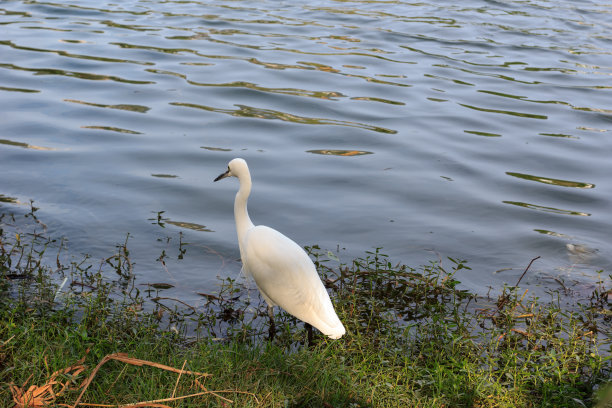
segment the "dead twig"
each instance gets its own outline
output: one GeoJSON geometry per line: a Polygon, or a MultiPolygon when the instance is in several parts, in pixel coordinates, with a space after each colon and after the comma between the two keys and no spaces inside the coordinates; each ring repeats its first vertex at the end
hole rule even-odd
{"type": "MultiPolygon", "coordinates": [[[[206,377],[211,376],[211,374],[188,371],[183,369],[185,364],[184,363],[183,368],[179,369],[162,364],[130,357],[124,353],[116,353],[105,356],[98,364],[87,379],[82,384],[82,391],[73,405],[72,408],[76,408],[80,403],[80,401],[99,370],[105,363],[111,360],[114,360],[137,366],[149,366],[180,374],[179,375],[179,379],[181,374],[193,375],[201,377],[206,377]]],[[[133,408],[147,406],[156,406],[154,404],[158,404],[157,406],[162,407],[164,406],[157,403],[164,402],[187,398],[199,395],[209,394],[213,394],[213,392],[207,391],[208,392],[184,396],[176,397],[119,406],[125,408],[133,408]]],[[[225,398],[218,396],[223,399],[225,398]]]]}
{"type": "Polygon", "coordinates": [[[522,335],[526,337],[529,337],[530,335],[529,333],[521,329],[512,328],[511,331],[522,335]]]}
{"type": "Polygon", "coordinates": [[[517,288],[520,282],[527,272],[531,266],[533,262],[540,258],[540,256],[536,256],[538,257],[533,258],[528,265],[520,277],[515,285],[517,288]]]}
{"type": "Polygon", "coordinates": [[[223,391],[214,391],[216,392],[209,391],[205,391],[197,393],[181,396],[148,401],[122,405],[117,406],[117,408],[135,408],[142,407],[157,406],[151,404],[158,404],[163,402],[167,402],[176,401],[189,398],[211,394],[216,396],[220,398],[229,403],[233,403],[233,400],[228,399],[217,394],[220,393],[233,393],[238,391],[232,390],[227,390],[223,391]]]}
{"type": "Polygon", "coordinates": [[[172,394],[172,397],[173,399],[176,393],[176,390],[178,386],[180,379],[183,373],[184,368],[186,364],[187,360],[184,360],[184,362],[182,366],[178,377],[177,378],[172,394]]]}
{"type": "Polygon", "coordinates": [[[57,397],[61,395],[67,389],[73,378],[77,376],[86,369],[83,363],[86,356],[82,356],[84,357],[72,365],[63,369],[55,371],[42,386],[32,385],[26,390],[25,387],[32,377],[32,375],[25,381],[21,387],[16,386],[13,384],[9,384],[15,406],[15,408],[38,408],[45,407],[53,403],[57,397]],[[62,381],[55,378],[61,375],[66,375],[72,378],[62,381]],[[53,388],[57,385],[61,388],[56,392],[53,388]]]}
{"type": "MultiPolygon", "coordinates": [[[[509,300],[510,299],[510,295],[505,292],[505,289],[504,292],[499,298],[497,303],[497,307],[496,311],[491,315],[493,316],[501,310],[509,300]]],[[[534,261],[535,261],[541,257],[539,255],[531,260],[526,268],[520,277],[514,287],[518,287],[519,284],[522,279],[530,268],[534,261]]]]}
{"type": "Polygon", "coordinates": [[[150,300],[157,302],[160,300],[170,300],[175,301],[182,304],[187,307],[191,309],[195,312],[197,312],[197,309],[194,307],[178,299],[169,297],[156,297],[150,300]]]}

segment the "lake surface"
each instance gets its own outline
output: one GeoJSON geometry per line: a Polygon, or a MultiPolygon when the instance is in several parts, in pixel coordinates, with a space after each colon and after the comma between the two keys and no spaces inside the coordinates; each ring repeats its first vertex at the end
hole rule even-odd
{"type": "Polygon", "coordinates": [[[214,290],[217,275],[237,277],[240,267],[233,215],[233,198],[238,186],[236,179],[211,182],[235,156],[247,159],[254,182],[249,208],[253,222],[274,227],[303,245],[317,245],[334,252],[345,262],[379,246],[395,261],[417,266],[434,259],[451,257],[469,260],[472,271],[462,271],[457,279],[480,293],[515,282],[531,259],[540,255],[524,282],[554,287],[556,278],[588,287],[602,268],[606,276],[612,268],[612,6],[588,1],[473,1],[457,2],[351,1],[22,1],[0,2],[0,212],[26,212],[32,199],[51,236],[66,236],[69,252],[104,259],[129,235],[130,255],[140,282],[167,282],[177,285],[169,294],[190,301],[198,298],[196,293],[214,290]],[[166,267],[157,261],[164,250],[166,267]]]}

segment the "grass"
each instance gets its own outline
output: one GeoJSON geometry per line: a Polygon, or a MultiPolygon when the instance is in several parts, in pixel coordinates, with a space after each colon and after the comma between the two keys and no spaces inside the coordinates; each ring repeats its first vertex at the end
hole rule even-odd
{"type": "MultiPolygon", "coordinates": [[[[591,295],[575,308],[561,308],[564,291],[551,291],[548,299],[535,299],[518,286],[503,288],[501,296],[491,300],[460,288],[459,276],[468,264],[457,259],[439,260],[415,269],[393,264],[378,248],[345,266],[331,253],[316,247],[308,249],[332,296],[337,312],[347,328],[346,336],[335,342],[319,336],[314,347],[305,347],[303,325],[287,314],[277,311],[278,334],[273,342],[266,341],[267,326],[265,304],[238,280],[220,278],[217,292],[206,295],[206,305],[196,309],[189,305],[171,307],[164,303],[163,285],[139,292],[129,257],[128,240],[117,246],[117,251],[99,263],[87,257],[75,260],[64,254],[63,243],[47,237],[33,207],[26,218],[2,215],[0,221],[0,407],[85,406],[113,406],[197,407],[208,406],[265,407],[611,407],[610,394],[604,395],[612,373],[610,341],[611,336],[610,290],[601,279],[591,295]]],[[[180,256],[186,256],[182,243],[180,256]]]]}

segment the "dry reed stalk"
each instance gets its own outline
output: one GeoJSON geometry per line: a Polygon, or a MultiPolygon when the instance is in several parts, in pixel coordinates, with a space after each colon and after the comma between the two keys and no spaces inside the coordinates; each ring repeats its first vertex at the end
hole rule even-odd
{"type": "Polygon", "coordinates": [[[26,390],[25,388],[32,376],[27,379],[21,387],[16,386],[13,384],[9,384],[15,406],[15,408],[33,408],[46,407],[55,401],[56,397],[61,395],[67,388],[72,380],[69,379],[63,382],[55,378],[63,374],[75,377],[85,370],[83,363],[86,355],[78,361],[72,365],[63,369],[55,371],[42,386],[32,385],[26,390]],[[53,388],[58,385],[62,386],[56,393],[53,388]]]}
{"type": "Polygon", "coordinates": [[[221,393],[229,392],[236,393],[245,393],[235,390],[213,391],[206,390],[200,383],[196,381],[205,391],[188,395],[175,397],[176,389],[181,376],[184,374],[205,377],[211,376],[211,374],[195,372],[184,370],[184,367],[187,361],[185,360],[181,369],[176,368],[150,361],[133,358],[128,356],[124,353],[116,353],[107,355],[101,360],[81,386],[82,390],[76,401],[70,408],[75,408],[79,405],[84,406],[109,407],[126,408],[153,407],[166,408],[167,406],[160,403],[164,402],[175,401],[209,394],[228,402],[232,403],[233,401],[218,394],[221,393]],[[168,398],[121,405],[109,405],[80,403],[81,399],[96,375],[101,366],[110,360],[114,360],[137,366],[150,366],[179,374],[172,396],[168,398]]]}
{"type": "Polygon", "coordinates": [[[173,388],[172,397],[174,398],[176,391],[177,388],[181,377],[185,366],[187,361],[188,360],[184,360],[184,362],[181,368],[181,372],[180,372],[178,377],[177,378],[174,389],[173,388]]]}

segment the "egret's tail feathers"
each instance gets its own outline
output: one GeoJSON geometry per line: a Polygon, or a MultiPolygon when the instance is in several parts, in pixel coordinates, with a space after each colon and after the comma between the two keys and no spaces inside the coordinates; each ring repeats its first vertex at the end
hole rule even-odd
{"type": "Polygon", "coordinates": [[[323,289],[325,296],[320,302],[319,304],[324,306],[315,313],[316,316],[304,316],[303,320],[308,322],[322,333],[332,339],[340,339],[346,332],[345,328],[336,313],[327,292],[323,289]]]}
{"type": "Polygon", "coordinates": [[[335,322],[331,323],[334,325],[331,325],[327,322],[322,321],[320,320],[316,322],[310,322],[311,325],[315,327],[325,335],[332,339],[338,339],[342,337],[346,332],[345,328],[336,315],[335,318],[335,322]]]}
{"type": "Polygon", "coordinates": [[[329,337],[329,338],[334,339],[338,339],[342,337],[346,332],[345,328],[341,323],[340,325],[325,333],[323,333],[329,337]]]}

